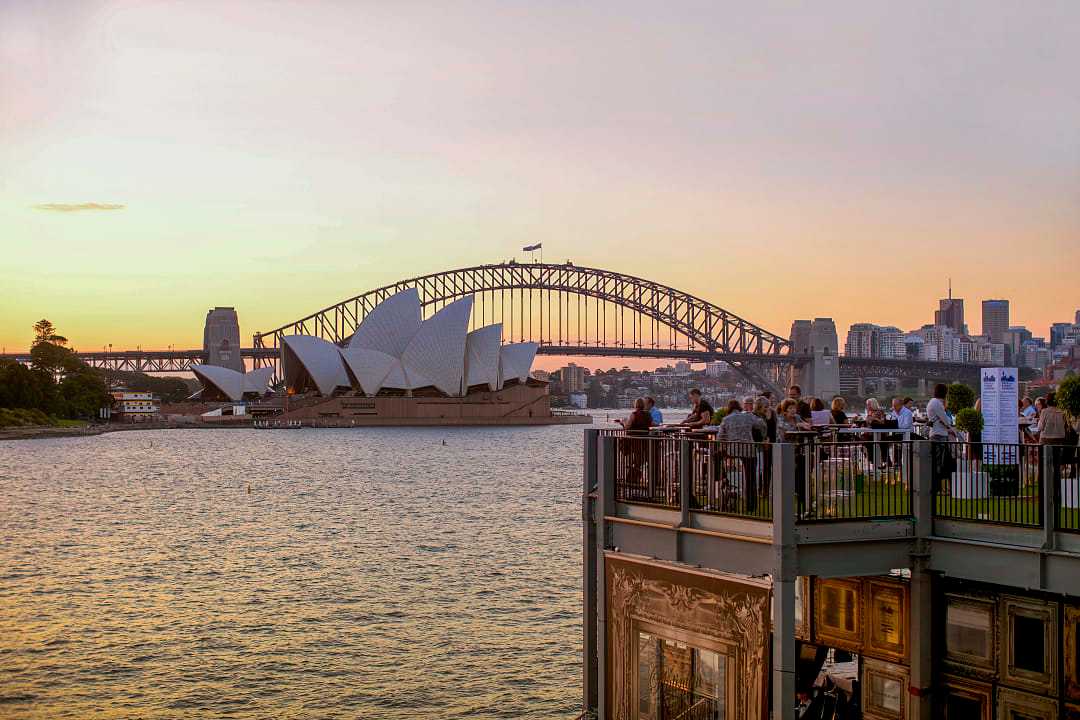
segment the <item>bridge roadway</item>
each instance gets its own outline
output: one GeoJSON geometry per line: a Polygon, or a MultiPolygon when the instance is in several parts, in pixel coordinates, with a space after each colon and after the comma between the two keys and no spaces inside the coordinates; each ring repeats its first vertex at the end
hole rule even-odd
{"type": "MultiPolygon", "coordinates": [[[[788,355],[765,359],[760,355],[748,353],[725,353],[683,348],[566,345],[541,344],[538,354],[583,357],[648,358],[705,362],[720,360],[731,362],[777,362],[797,364],[809,360],[809,356],[788,355]]],[[[840,356],[841,372],[864,378],[884,378],[936,380],[972,379],[978,372],[978,364],[909,360],[891,360],[872,358],[851,358],[840,356]]],[[[201,349],[182,350],[130,350],[106,352],[80,352],[78,356],[92,367],[118,371],[129,371],[149,373],[173,373],[190,371],[191,365],[206,362],[206,353],[201,349]]],[[[278,348],[241,348],[241,357],[261,364],[276,363],[279,357],[278,348]]],[[[0,360],[9,360],[29,364],[31,359],[29,353],[0,354],[0,360]]]]}

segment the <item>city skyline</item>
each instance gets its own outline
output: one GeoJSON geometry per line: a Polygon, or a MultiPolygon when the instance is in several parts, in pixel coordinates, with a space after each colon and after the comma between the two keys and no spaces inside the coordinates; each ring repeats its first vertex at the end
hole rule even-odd
{"type": "Polygon", "coordinates": [[[25,350],[33,321],[48,316],[80,349],[199,346],[203,314],[217,304],[237,307],[244,339],[363,291],[428,272],[519,257],[521,247],[542,241],[546,257],[643,276],[691,292],[782,336],[796,317],[833,316],[842,338],[850,324],[869,321],[909,329],[927,324],[949,278],[973,309],[982,298],[1011,298],[1012,322],[1044,335],[1080,305],[1069,269],[1080,265],[1080,207],[1077,202],[1080,105],[1067,70],[1080,64],[1080,47],[1070,41],[1080,10],[1067,2],[1022,9],[978,4],[881,6],[840,2],[814,9],[689,6],[677,16],[641,5],[578,8],[555,14],[536,6],[498,14],[482,4],[458,13],[420,7],[395,15],[377,6],[280,5],[270,14],[243,5],[102,3],[13,5],[0,7],[0,107],[0,208],[0,235],[6,239],[0,346],[25,350]]]}

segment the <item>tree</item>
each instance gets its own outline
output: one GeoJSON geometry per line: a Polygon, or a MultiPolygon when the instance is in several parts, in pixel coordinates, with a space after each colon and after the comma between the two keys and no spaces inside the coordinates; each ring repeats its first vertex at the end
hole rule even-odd
{"type": "Polygon", "coordinates": [[[37,345],[44,342],[62,346],[68,342],[66,338],[57,334],[56,329],[52,322],[43,318],[34,324],[35,338],[33,345],[37,345]]]}
{"type": "Polygon", "coordinates": [[[1055,395],[1057,400],[1058,407],[1067,413],[1074,421],[1080,418],[1080,376],[1073,375],[1064,379],[1059,385],[1055,395]]]}
{"type": "Polygon", "coordinates": [[[968,386],[962,383],[953,383],[948,386],[946,400],[946,406],[949,411],[955,414],[964,409],[974,407],[976,396],[975,391],[968,386]]]}
{"type": "Polygon", "coordinates": [[[86,419],[95,417],[100,408],[110,403],[107,385],[102,374],[87,367],[78,371],[67,374],[59,385],[59,390],[64,406],[63,414],[70,418],[79,418],[86,419]]]}

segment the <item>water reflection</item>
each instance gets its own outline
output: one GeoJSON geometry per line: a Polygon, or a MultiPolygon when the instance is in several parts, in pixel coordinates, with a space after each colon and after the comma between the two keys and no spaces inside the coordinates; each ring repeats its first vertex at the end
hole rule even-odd
{"type": "Polygon", "coordinates": [[[580,702],[580,528],[581,426],[541,428],[134,432],[87,438],[0,443],[0,716],[174,717],[201,711],[232,717],[571,717],[580,702]]]}

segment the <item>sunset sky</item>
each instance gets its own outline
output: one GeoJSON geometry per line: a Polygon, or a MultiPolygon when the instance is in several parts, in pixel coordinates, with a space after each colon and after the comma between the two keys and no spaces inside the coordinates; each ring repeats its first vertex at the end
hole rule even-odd
{"type": "Polygon", "coordinates": [[[521,246],[542,241],[546,258],[622,271],[685,289],[784,336],[795,317],[833,316],[840,328],[862,320],[913,328],[929,321],[950,276],[976,332],[982,298],[1011,298],[1013,321],[1045,336],[1050,322],[1071,320],[1080,300],[1080,2],[565,3],[561,2],[0,2],[0,346],[25,349],[35,319],[49,317],[78,348],[200,346],[204,314],[213,305],[235,305],[245,338],[374,287],[413,275],[521,256],[521,246]]]}

